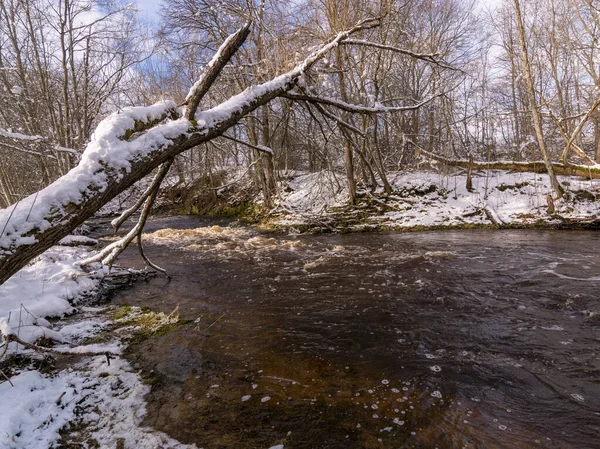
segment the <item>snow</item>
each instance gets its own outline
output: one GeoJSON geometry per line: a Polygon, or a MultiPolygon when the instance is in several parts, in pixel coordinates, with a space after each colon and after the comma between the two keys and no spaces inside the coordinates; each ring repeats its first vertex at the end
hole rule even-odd
{"type": "Polygon", "coordinates": [[[25,341],[32,342],[42,337],[64,339],[49,327],[46,317],[59,317],[75,312],[74,304],[83,297],[92,295],[96,292],[103,274],[97,271],[85,272],[77,265],[83,258],[88,255],[88,251],[81,248],[61,247],[54,247],[47,251],[34,262],[21,270],[0,287],[0,319],[4,319],[8,325],[15,329],[19,326],[19,337],[25,341]]]}
{"type": "MultiPolygon", "coordinates": [[[[423,171],[417,172],[392,172],[387,176],[394,192],[385,196],[381,182],[374,194],[365,188],[359,192],[371,205],[367,215],[355,226],[372,226],[381,229],[408,229],[418,227],[446,227],[470,225],[492,225],[487,213],[498,223],[509,225],[533,224],[541,220],[548,224],[560,223],[561,218],[548,213],[547,196],[553,193],[547,175],[531,173],[508,173],[501,171],[482,171],[473,175],[473,191],[466,190],[466,174],[450,175],[423,171]]],[[[334,221],[337,208],[347,205],[347,192],[343,173],[318,172],[314,173],[296,173],[286,182],[291,191],[282,192],[275,209],[278,214],[271,222],[275,225],[291,227],[313,222],[317,217],[321,222],[334,221]]],[[[593,220],[600,218],[600,206],[597,202],[581,197],[568,200],[555,201],[556,213],[564,219],[593,220]]],[[[577,196],[581,192],[592,197],[600,196],[600,180],[590,180],[578,177],[559,176],[559,181],[577,196]]],[[[352,215],[353,211],[346,211],[346,215],[352,215]]]]}
{"type": "Polygon", "coordinates": [[[220,59],[224,50],[229,44],[239,33],[233,33],[227,37],[227,38],[221,45],[217,51],[213,56],[207,65],[201,70],[201,74],[196,82],[190,89],[186,97],[186,102],[190,99],[196,91],[204,78],[204,75],[209,68],[213,67],[216,62],[220,59]]]}
{"type": "Polygon", "coordinates": [[[20,133],[16,133],[0,128],[0,137],[8,138],[16,140],[34,141],[45,140],[44,137],[37,135],[32,136],[26,135],[20,133]]]}
{"type": "Polygon", "coordinates": [[[0,317],[0,334],[1,334],[5,336],[13,335],[14,333],[11,326],[8,324],[8,320],[6,317],[2,317],[1,319],[0,317]]]}
{"type": "MultiPolygon", "coordinates": [[[[65,325],[60,321],[52,326],[45,317],[60,317],[76,311],[76,306],[87,297],[96,293],[103,275],[100,265],[91,266],[98,271],[86,273],[80,267],[78,262],[89,256],[89,251],[83,248],[58,246],[50,249],[30,265],[24,268],[0,287],[0,331],[3,335],[18,334],[21,339],[32,342],[47,335],[58,343],[51,349],[56,352],[89,355],[74,365],[50,375],[27,369],[12,376],[10,382],[0,380],[0,449],[44,449],[55,447],[66,428],[69,438],[77,439],[77,432],[81,432],[84,441],[96,440],[100,447],[117,447],[117,440],[123,439],[126,447],[146,448],[195,449],[196,445],[183,445],[160,432],[140,426],[146,411],[144,397],[150,389],[126,361],[119,356],[123,348],[120,341],[83,345],[82,341],[99,333],[111,322],[103,315],[98,314],[103,309],[81,306],[78,314],[65,325]],[[106,353],[113,354],[108,365],[106,353]],[[70,425],[79,430],[69,433],[70,425]]],[[[10,343],[9,354],[16,351],[16,343],[10,343]]],[[[31,350],[24,350],[19,351],[35,357],[31,350]]]]}
{"type": "Polygon", "coordinates": [[[280,202],[281,206],[290,211],[302,214],[318,214],[327,208],[334,206],[342,206],[347,200],[347,190],[344,176],[326,171],[306,174],[300,174],[287,182],[292,191],[284,196],[284,200],[280,202]]]}
{"type": "Polygon", "coordinates": [[[275,78],[265,83],[258,85],[249,87],[242,92],[233,96],[229,99],[213,108],[205,111],[198,110],[195,115],[195,119],[201,129],[204,127],[209,128],[239,112],[258,98],[266,93],[284,89],[287,84],[293,81],[294,77],[290,73],[286,73],[275,78]]]}
{"type": "Polygon", "coordinates": [[[64,224],[61,220],[48,221],[49,217],[62,215],[69,204],[80,204],[88,197],[95,193],[105,191],[110,177],[117,180],[130,170],[132,163],[169,144],[175,138],[187,132],[190,125],[185,119],[175,120],[154,128],[131,142],[121,139],[129,129],[133,129],[136,121],[152,121],[160,118],[176,107],[174,102],[164,101],[148,107],[131,107],[110,115],[99,124],[82,156],[78,166],[46,188],[5,209],[0,211],[0,255],[11,254],[18,246],[35,244],[36,240],[30,233],[36,230],[41,231],[64,224]]]}
{"type": "Polygon", "coordinates": [[[145,449],[160,447],[174,449],[195,448],[195,445],[183,445],[164,434],[139,426],[146,412],[143,398],[151,387],[145,385],[127,362],[119,358],[113,360],[110,366],[106,364],[106,357],[93,358],[77,366],[78,370],[63,370],[55,376],[45,376],[36,371],[27,371],[11,378],[14,387],[7,382],[0,384],[0,396],[2,400],[0,411],[0,447],[14,449],[48,449],[60,438],[59,431],[69,425],[84,424],[90,431],[89,437],[98,441],[100,447],[117,447],[117,439],[123,439],[126,447],[145,449]]]}
{"type": "Polygon", "coordinates": [[[59,241],[59,245],[69,246],[76,245],[88,245],[92,246],[97,244],[98,242],[97,240],[85,236],[79,235],[69,235],[59,241]]]}
{"type": "MultiPolygon", "coordinates": [[[[327,44],[320,47],[310,55],[301,63],[288,72],[278,76],[267,82],[257,85],[249,87],[239,94],[235,95],[226,101],[211,109],[206,111],[197,111],[195,115],[195,119],[200,127],[212,127],[216,124],[232,116],[241,111],[245,107],[252,104],[258,98],[267,93],[275,93],[287,90],[300,80],[300,79],[313,64],[338,45],[340,41],[347,38],[351,33],[346,31],[340,33],[327,44]]],[[[190,93],[196,88],[192,87],[190,93]]]]}

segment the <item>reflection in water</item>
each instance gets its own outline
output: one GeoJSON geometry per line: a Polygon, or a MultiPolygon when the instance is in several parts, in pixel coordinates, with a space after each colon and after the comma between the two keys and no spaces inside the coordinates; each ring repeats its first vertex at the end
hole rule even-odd
{"type": "MultiPolygon", "coordinates": [[[[181,218],[165,225],[198,229],[158,231],[146,236],[149,255],[172,272],[173,282],[157,278],[116,295],[115,301],[170,311],[178,304],[184,316],[197,321],[173,332],[132,346],[128,357],[147,374],[154,387],[149,397],[147,424],[205,448],[267,448],[280,443],[287,448],[600,448],[600,327],[598,297],[600,258],[596,251],[600,236],[592,232],[455,231],[412,234],[368,234],[301,236],[262,235],[253,230],[181,218]]],[[[132,251],[128,265],[137,262],[132,251]]]]}

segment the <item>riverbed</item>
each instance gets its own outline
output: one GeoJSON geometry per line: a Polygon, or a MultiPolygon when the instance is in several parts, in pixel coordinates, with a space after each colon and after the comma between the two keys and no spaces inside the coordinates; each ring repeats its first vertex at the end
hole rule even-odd
{"type": "MultiPolygon", "coordinates": [[[[185,443],[196,443],[199,448],[268,448],[280,443],[288,448],[600,448],[600,252],[600,233],[579,231],[448,231],[413,233],[375,233],[335,235],[275,235],[204,218],[156,218],[147,229],[145,250],[154,262],[168,270],[171,280],[158,276],[115,293],[113,303],[143,306],[168,313],[176,308],[188,322],[176,330],[131,344],[126,356],[152,386],[145,423],[185,443]]],[[[142,267],[135,252],[130,249],[121,260],[122,265],[142,267]]]]}

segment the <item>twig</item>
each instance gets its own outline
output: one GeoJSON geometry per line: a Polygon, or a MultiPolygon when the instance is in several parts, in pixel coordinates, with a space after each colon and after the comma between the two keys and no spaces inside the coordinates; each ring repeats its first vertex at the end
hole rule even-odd
{"type": "Polygon", "coordinates": [[[7,351],[9,344],[8,338],[7,340],[5,336],[4,350],[3,348],[2,354],[0,354],[0,362],[3,359],[7,351]]]}
{"type": "Polygon", "coordinates": [[[215,324],[225,316],[225,314],[223,314],[207,327],[204,331],[205,332],[206,332],[215,324]]]}
{"type": "Polygon", "coordinates": [[[58,350],[50,348],[43,347],[24,341],[14,334],[4,335],[5,340],[7,344],[13,342],[20,344],[26,348],[33,350],[37,352],[48,353],[56,355],[74,354],[88,356],[93,356],[111,354],[108,352],[100,352],[96,351],[82,352],[70,352],[68,349],[63,351],[58,350]]]}
{"type": "Polygon", "coordinates": [[[1,370],[0,369],[0,374],[9,382],[12,387],[14,387],[14,385],[9,377],[1,370]]]}
{"type": "Polygon", "coordinates": [[[0,238],[3,236],[6,229],[11,219],[14,212],[18,206],[20,202],[20,200],[15,203],[15,204],[2,230],[0,233],[0,238]]]}

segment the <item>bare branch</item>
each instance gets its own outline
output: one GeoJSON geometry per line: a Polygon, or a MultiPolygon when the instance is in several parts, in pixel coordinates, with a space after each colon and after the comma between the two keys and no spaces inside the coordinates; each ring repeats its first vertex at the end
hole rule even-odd
{"type": "Polygon", "coordinates": [[[336,122],[339,126],[343,127],[364,138],[367,136],[361,131],[359,129],[343,120],[336,115],[326,110],[321,104],[317,103],[313,103],[314,107],[324,116],[336,122]]]}
{"type": "Polygon", "coordinates": [[[208,64],[201,78],[192,86],[184,104],[187,105],[185,116],[188,120],[193,120],[200,101],[208,91],[223,69],[243,44],[250,32],[251,22],[248,22],[225,40],[208,64]]]}
{"type": "Polygon", "coordinates": [[[565,149],[563,153],[562,158],[565,163],[569,152],[572,147],[573,142],[577,136],[581,131],[586,122],[589,118],[600,105],[600,98],[598,98],[593,105],[579,123],[567,141],[565,149]]]}
{"type": "MultiPolygon", "coordinates": [[[[169,158],[163,165],[157,174],[151,186],[149,194],[144,203],[144,207],[136,225],[122,238],[104,248],[97,254],[85,260],[81,263],[82,267],[91,263],[102,261],[103,264],[111,267],[117,258],[128,246],[134,238],[138,237],[138,244],[140,244],[139,236],[142,232],[150,212],[159,190],[160,186],[170,167],[173,162],[173,158],[169,158]]],[[[143,250],[140,250],[143,260],[153,267],[166,274],[164,269],[157,267],[148,260],[143,253],[143,250]]]]}
{"type": "Polygon", "coordinates": [[[261,145],[254,145],[244,141],[240,140],[228,135],[224,134],[219,137],[222,137],[232,141],[249,147],[258,151],[273,154],[273,150],[271,148],[261,145]]]}
{"type": "Polygon", "coordinates": [[[169,169],[171,164],[166,163],[161,165],[150,186],[144,192],[133,206],[126,210],[117,218],[111,221],[115,234],[124,222],[142,206],[147,198],[156,190],[158,189],[169,169]]]}
{"type": "Polygon", "coordinates": [[[595,162],[589,158],[581,148],[573,142],[573,141],[567,134],[563,126],[563,120],[559,120],[551,111],[548,114],[555,123],[559,132],[565,141],[566,145],[565,149],[562,155],[562,160],[564,164],[568,165],[568,154],[571,149],[579,156],[584,160],[587,165],[595,165],[595,162]]]}
{"type": "Polygon", "coordinates": [[[441,57],[441,53],[419,53],[409,50],[389,45],[369,41],[353,39],[348,39],[342,42],[342,45],[363,46],[381,49],[405,55],[417,59],[432,63],[444,68],[457,70],[437,59],[441,57]]]}

